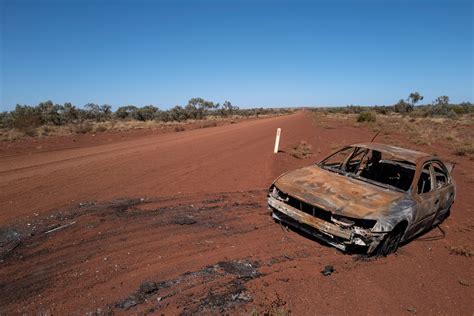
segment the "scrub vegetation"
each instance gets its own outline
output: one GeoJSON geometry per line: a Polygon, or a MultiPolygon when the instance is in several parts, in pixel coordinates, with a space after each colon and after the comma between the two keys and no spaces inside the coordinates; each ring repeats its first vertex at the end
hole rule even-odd
{"type": "Polygon", "coordinates": [[[222,104],[198,98],[191,98],[185,107],[178,105],[168,110],[162,110],[152,105],[141,107],[132,105],[122,106],[113,112],[111,105],[99,105],[91,103],[80,108],[70,103],[56,104],[51,101],[42,102],[36,106],[19,105],[12,111],[0,113],[0,139],[11,140],[27,136],[31,137],[38,136],[96,133],[111,130],[124,130],[140,128],[160,127],[173,125],[176,131],[185,130],[182,126],[184,122],[194,122],[199,121],[198,127],[203,128],[217,126],[217,120],[229,120],[232,124],[232,119],[241,118],[258,117],[272,115],[286,114],[295,110],[283,108],[276,109],[270,108],[261,108],[241,109],[227,101],[222,104]]]}
{"type": "MultiPolygon", "coordinates": [[[[440,145],[450,148],[451,153],[457,156],[465,156],[474,160],[474,104],[467,102],[452,104],[447,96],[440,96],[430,104],[415,105],[424,98],[419,93],[414,92],[405,100],[401,100],[392,106],[375,106],[369,107],[357,106],[315,108],[311,109],[315,114],[316,123],[328,128],[336,128],[338,122],[344,122],[345,125],[349,124],[355,127],[369,127],[376,133],[380,133],[386,137],[400,135],[416,146],[430,145],[440,145]]],[[[397,139],[393,138],[389,143],[397,145],[397,139]]]]}

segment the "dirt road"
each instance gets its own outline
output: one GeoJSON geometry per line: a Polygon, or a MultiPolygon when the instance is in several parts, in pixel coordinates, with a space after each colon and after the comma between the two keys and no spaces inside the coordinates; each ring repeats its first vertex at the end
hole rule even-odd
{"type": "MultiPolygon", "coordinates": [[[[155,135],[151,133],[125,139],[119,134],[105,134],[74,143],[68,138],[55,139],[55,146],[38,146],[18,152],[4,147],[0,154],[0,235],[5,256],[0,263],[0,314],[29,312],[144,314],[241,313],[346,314],[472,314],[474,297],[474,271],[471,257],[452,254],[452,248],[472,247],[474,226],[472,215],[473,162],[463,158],[455,173],[459,191],[451,216],[442,226],[446,236],[439,230],[434,230],[401,248],[397,255],[375,260],[367,260],[344,254],[296,232],[286,230],[272,221],[266,208],[266,189],[276,175],[286,170],[309,164],[332,151],[337,145],[369,140],[373,133],[369,130],[342,125],[329,128],[317,125],[307,113],[300,112],[295,115],[243,122],[231,125],[174,133],[155,135]],[[274,137],[277,126],[283,129],[281,147],[284,151],[290,145],[306,139],[313,147],[312,159],[299,160],[285,153],[272,154],[274,137]],[[333,265],[336,271],[328,277],[319,273],[327,265],[333,265]]],[[[436,149],[441,156],[448,153],[436,149]]]]}

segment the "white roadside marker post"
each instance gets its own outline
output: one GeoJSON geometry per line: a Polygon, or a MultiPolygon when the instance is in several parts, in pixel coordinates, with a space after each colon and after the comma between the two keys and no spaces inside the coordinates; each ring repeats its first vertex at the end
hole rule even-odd
{"type": "Polygon", "coordinates": [[[278,128],[277,130],[275,144],[274,148],[274,152],[275,154],[278,153],[279,148],[280,136],[281,132],[281,128],[278,128]]]}

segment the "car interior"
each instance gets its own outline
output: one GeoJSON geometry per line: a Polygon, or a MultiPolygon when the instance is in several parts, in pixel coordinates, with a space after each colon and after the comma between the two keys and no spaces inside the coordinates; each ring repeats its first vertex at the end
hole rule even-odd
{"type": "MultiPolygon", "coordinates": [[[[331,156],[320,164],[323,167],[327,167],[331,170],[339,170],[343,172],[357,176],[359,178],[368,180],[372,182],[390,186],[406,192],[411,186],[415,171],[415,165],[406,161],[399,160],[392,156],[382,152],[365,148],[360,148],[348,147],[331,156]]],[[[420,180],[424,182],[423,190],[430,190],[429,183],[429,173],[424,174],[420,180]]]]}

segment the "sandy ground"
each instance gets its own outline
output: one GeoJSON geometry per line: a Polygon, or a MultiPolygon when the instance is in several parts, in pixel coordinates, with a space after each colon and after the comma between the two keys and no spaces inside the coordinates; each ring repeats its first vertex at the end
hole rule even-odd
{"type": "MultiPolygon", "coordinates": [[[[471,257],[453,254],[450,247],[472,249],[474,225],[473,210],[473,162],[466,158],[453,156],[441,147],[422,146],[418,148],[458,162],[454,175],[458,188],[458,195],[450,217],[442,225],[400,248],[396,255],[370,260],[341,252],[273,222],[266,207],[266,190],[274,178],[282,172],[313,163],[333,151],[337,145],[370,140],[374,133],[367,129],[341,125],[328,128],[320,125],[307,113],[301,112],[294,115],[242,122],[230,125],[166,134],[141,132],[137,134],[106,133],[94,136],[49,138],[16,144],[2,143],[0,154],[0,242],[2,257],[0,264],[0,314],[34,313],[71,314],[166,314],[221,313],[314,315],[319,314],[437,314],[472,315],[474,311],[474,266],[471,257]],[[313,157],[303,160],[294,158],[284,152],[290,145],[305,140],[313,146],[313,157]],[[277,126],[282,128],[281,154],[272,155],[274,137],[277,126]],[[326,265],[332,265],[336,271],[328,277],[319,273],[326,265]]],[[[412,148],[402,135],[383,135],[377,141],[405,143],[412,148]]]]}

